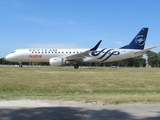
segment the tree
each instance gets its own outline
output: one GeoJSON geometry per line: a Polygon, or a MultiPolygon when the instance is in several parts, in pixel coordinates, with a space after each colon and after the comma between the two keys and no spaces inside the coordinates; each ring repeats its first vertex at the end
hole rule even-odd
{"type": "Polygon", "coordinates": [[[147,52],[148,60],[149,65],[153,67],[158,67],[159,65],[160,60],[158,58],[158,54],[152,51],[148,51],[150,52],[147,52]]]}
{"type": "Polygon", "coordinates": [[[3,59],[5,58],[1,58],[0,60],[0,64],[3,64],[1,65],[5,64],[9,64],[11,63],[5,60],[3,59]]]}
{"type": "Polygon", "coordinates": [[[158,58],[160,61],[160,51],[158,54],[158,58]]]}

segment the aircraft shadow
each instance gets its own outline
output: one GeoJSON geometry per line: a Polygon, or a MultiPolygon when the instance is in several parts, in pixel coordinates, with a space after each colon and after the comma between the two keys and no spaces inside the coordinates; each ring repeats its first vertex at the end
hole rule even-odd
{"type": "MultiPolygon", "coordinates": [[[[39,107],[37,108],[0,108],[0,120],[136,120],[138,119],[131,115],[130,115],[127,113],[117,110],[108,110],[104,109],[100,110],[89,110],[84,108],[70,107],[39,107]]],[[[154,117],[141,119],[142,120],[160,120],[160,114],[158,117],[154,117]]]]}

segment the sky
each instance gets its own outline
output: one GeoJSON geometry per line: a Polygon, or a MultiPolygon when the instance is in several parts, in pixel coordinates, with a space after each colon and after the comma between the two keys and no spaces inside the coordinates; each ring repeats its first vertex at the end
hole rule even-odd
{"type": "MultiPolygon", "coordinates": [[[[160,0],[0,0],[0,58],[4,57],[8,54],[16,49],[25,48],[89,48],[89,49],[95,46],[98,41],[101,40],[100,48],[118,48],[122,46],[127,45],[143,27],[148,27],[149,29],[146,43],[145,48],[153,46],[160,46],[160,6],[160,0]]],[[[160,47],[152,50],[155,52],[160,52],[160,47]]]]}

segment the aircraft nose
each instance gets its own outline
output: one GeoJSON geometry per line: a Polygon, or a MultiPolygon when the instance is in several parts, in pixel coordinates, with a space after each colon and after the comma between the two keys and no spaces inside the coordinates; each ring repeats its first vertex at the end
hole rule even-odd
{"type": "Polygon", "coordinates": [[[4,57],[5,62],[6,61],[10,60],[10,59],[9,55],[8,55],[4,57]]]}
{"type": "Polygon", "coordinates": [[[16,55],[14,54],[9,54],[4,58],[5,59],[3,60],[10,61],[14,62],[16,59],[16,55]]]}
{"type": "Polygon", "coordinates": [[[7,59],[5,56],[4,58],[5,62],[7,59]]]}

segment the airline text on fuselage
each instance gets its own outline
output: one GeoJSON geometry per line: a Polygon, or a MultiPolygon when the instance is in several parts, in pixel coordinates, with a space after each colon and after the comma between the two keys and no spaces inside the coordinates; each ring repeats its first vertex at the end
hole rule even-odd
{"type": "Polygon", "coordinates": [[[29,58],[42,58],[42,55],[29,55],[29,58]]]}
{"type": "Polygon", "coordinates": [[[29,52],[34,53],[46,53],[53,52],[57,52],[57,49],[29,49],[29,52]]]}

